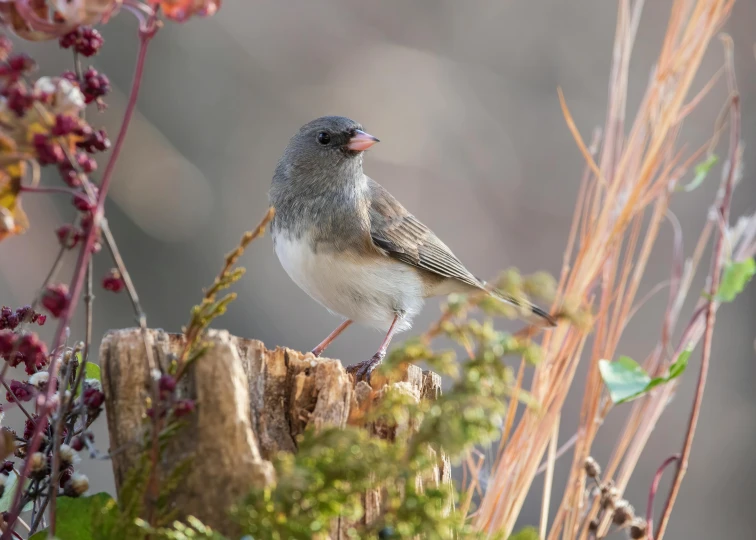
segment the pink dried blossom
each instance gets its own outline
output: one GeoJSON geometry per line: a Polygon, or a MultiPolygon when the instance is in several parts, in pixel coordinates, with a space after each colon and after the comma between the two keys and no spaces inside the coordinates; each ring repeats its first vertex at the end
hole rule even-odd
{"type": "Polygon", "coordinates": [[[36,323],[42,326],[46,320],[46,316],[40,314],[35,311],[29,306],[24,306],[16,309],[15,311],[4,305],[0,310],[0,330],[8,329],[15,330],[22,322],[36,323]]]}
{"type": "Polygon", "coordinates": [[[221,0],[161,0],[159,4],[166,17],[171,20],[178,22],[184,22],[194,16],[204,17],[213,15],[217,12],[221,4],[221,0]]]}
{"type": "Polygon", "coordinates": [[[41,304],[56,318],[61,316],[70,303],[70,298],[67,285],[62,284],[52,285],[47,287],[42,296],[41,304]]]}
{"type": "Polygon", "coordinates": [[[11,380],[9,386],[10,390],[6,394],[6,399],[10,404],[16,401],[23,402],[27,402],[31,400],[34,395],[34,389],[31,385],[15,380],[11,380]]]}
{"type": "Polygon", "coordinates": [[[74,30],[77,26],[86,25],[91,25],[106,21],[115,13],[122,3],[122,0],[1,0],[0,4],[0,22],[21,38],[32,41],[44,41],[62,37],[74,30]]]}

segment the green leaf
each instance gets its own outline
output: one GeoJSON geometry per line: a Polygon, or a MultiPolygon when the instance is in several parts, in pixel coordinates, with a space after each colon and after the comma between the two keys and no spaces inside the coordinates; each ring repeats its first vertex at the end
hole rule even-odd
{"type": "Polygon", "coordinates": [[[691,192],[700,186],[703,182],[711,169],[718,161],[718,156],[714,154],[710,154],[706,160],[700,163],[695,166],[695,175],[693,180],[682,189],[686,192],[691,192]]]}
{"type": "Polygon", "coordinates": [[[676,361],[671,365],[667,376],[661,377],[657,377],[651,380],[644,393],[646,393],[656,386],[670,381],[682,374],[686,368],[688,363],[688,360],[692,351],[687,350],[682,352],[676,361]]]}
{"type": "Polygon", "coordinates": [[[609,391],[612,401],[617,404],[627,401],[637,396],[645,391],[651,381],[650,377],[640,365],[632,359],[622,355],[616,362],[611,362],[607,360],[599,360],[599,367],[602,377],[609,391]]]}
{"type": "MultiPolygon", "coordinates": [[[[101,381],[101,371],[99,366],[91,362],[87,362],[85,369],[85,375],[84,379],[96,379],[97,381],[101,381]]],[[[80,395],[84,380],[82,383],[76,390],[74,397],[78,397],[80,395]]],[[[82,360],[81,353],[77,353],[77,359],[80,364],[82,360]]]]}
{"type": "Polygon", "coordinates": [[[610,392],[610,397],[615,404],[625,403],[641,396],[660,384],[666,383],[680,376],[685,370],[692,351],[686,350],[681,353],[676,361],[671,364],[667,375],[651,379],[642,367],[633,360],[624,356],[614,363],[604,360],[599,360],[599,367],[602,377],[610,392]]]}
{"type": "Polygon", "coordinates": [[[523,528],[509,536],[507,540],[540,540],[539,534],[536,528],[529,526],[523,528]]]}
{"type": "MultiPolygon", "coordinates": [[[[10,511],[14,498],[16,489],[17,479],[18,479],[17,475],[14,471],[10,471],[5,481],[4,490],[2,496],[0,499],[0,512],[5,512],[10,511]]],[[[29,502],[24,506],[23,511],[31,510],[32,506],[32,502],[29,502]]],[[[30,481],[26,478],[25,488],[29,486],[30,481]]]]}
{"type": "Polygon", "coordinates": [[[753,257],[743,261],[737,262],[729,262],[725,268],[719,288],[717,292],[716,299],[721,302],[732,302],[738,294],[740,294],[756,272],[756,262],[753,257]]]}
{"type": "Polygon", "coordinates": [[[692,352],[691,350],[687,350],[682,352],[676,361],[670,366],[669,370],[669,374],[666,380],[668,381],[673,379],[677,377],[682,374],[687,367],[688,361],[690,356],[692,352]]]}
{"type": "MultiPolygon", "coordinates": [[[[109,504],[116,504],[112,497],[104,491],[87,497],[72,498],[68,497],[59,497],[57,501],[55,534],[57,538],[68,540],[94,540],[93,517],[97,514],[102,513],[109,504]]],[[[35,533],[29,540],[45,540],[48,534],[46,530],[35,533]]]]}
{"type": "Polygon", "coordinates": [[[98,365],[91,362],[88,362],[85,367],[85,379],[95,379],[101,382],[101,373],[100,368],[98,365]]]}

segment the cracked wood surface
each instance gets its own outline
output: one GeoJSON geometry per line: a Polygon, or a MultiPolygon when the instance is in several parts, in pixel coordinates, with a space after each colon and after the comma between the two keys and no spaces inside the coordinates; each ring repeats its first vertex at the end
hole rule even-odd
{"type": "MultiPolygon", "coordinates": [[[[321,358],[280,347],[269,351],[260,341],[236,337],[223,330],[210,330],[205,338],[211,345],[206,354],[191,366],[178,389],[180,397],[196,400],[196,412],[186,417],[187,423],[168,444],[161,461],[161,474],[168,474],[179,462],[189,464],[169,502],[180,518],[192,515],[227,535],[236,532],[225,517],[230,506],[246,494],[253,485],[261,486],[274,482],[275,474],[270,460],[278,451],[297,452],[297,438],[305,429],[361,423],[362,412],[376,394],[363,382],[355,386],[338,360],[321,358]]],[[[139,456],[148,405],[150,377],[142,335],[138,328],[108,332],[99,348],[115,482],[119,492],[139,456]]],[[[394,383],[417,399],[435,399],[441,388],[440,376],[408,365],[402,381],[394,383]]],[[[180,352],[184,342],[183,335],[150,329],[148,337],[156,362],[164,369],[180,352]]],[[[364,496],[365,514],[361,520],[369,523],[380,517],[380,490],[372,490],[364,496]]],[[[424,481],[437,485],[452,482],[449,460],[443,455],[433,475],[424,481]]],[[[332,525],[332,539],[345,538],[349,524],[340,520],[332,525]]],[[[374,382],[379,390],[386,382],[374,375],[374,382]]],[[[386,436],[371,426],[365,425],[375,436],[386,436]]]]}

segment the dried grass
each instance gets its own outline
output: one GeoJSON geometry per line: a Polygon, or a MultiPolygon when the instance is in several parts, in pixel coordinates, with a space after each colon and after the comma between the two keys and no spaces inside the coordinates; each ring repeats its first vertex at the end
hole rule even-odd
{"type": "MultiPolygon", "coordinates": [[[[703,360],[691,419],[674,484],[678,487],[686,467],[707,370],[711,335],[718,302],[700,299],[676,344],[670,343],[705,248],[715,234],[717,241],[708,278],[709,292],[715,292],[725,258],[744,259],[755,252],[756,220],[753,216],[728,230],[730,199],[740,168],[739,108],[732,61],[732,42],[725,37],[725,65],[699,91],[691,89],[703,56],[731,13],[734,0],[675,0],[671,11],[665,38],[642,101],[632,122],[626,122],[629,61],[644,1],[620,0],[610,82],[608,111],[599,153],[597,135],[589,146],[583,141],[567,106],[568,99],[559,92],[559,99],[568,125],[588,165],[581,184],[559,284],[557,306],[592,308],[594,316],[587,330],[564,324],[545,334],[542,341],[546,360],[535,369],[530,391],[541,404],[540,411],[525,409],[516,423],[514,412],[506,419],[502,441],[479,506],[470,519],[479,530],[511,532],[548,449],[545,467],[546,481],[540,530],[543,538],[589,538],[588,523],[599,515],[598,497],[588,497],[583,463],[611,406],[598,370],[598,360],[616,358],[618,343],[630,319],[647,298],[636,301],[649,258],[665,219],[671,222],[675,235],[669,280],[652,291],[670,288],[667,308],[660,320],[660,336],[642,365],[652,375],[664,373],[681,352],[692,349],[704,337],[703,360]],[[730,148],[717,201],[717,220],[707,220],[690,258],[684,258],[681,229],[668,207],[684,174],[707,153],[711,153],[729,116],[730,148]],[[556,441],[564,404],[581,360],[588,363],[586,383],[570,471],[553,524],[548,528],[549,504],[559,496],[551,476],[558,456],[556,441]],[[731,96],[708,144],[691,152],[679,140],[683,122],[707,94],[725,72],[731,96]]],[[[611,478],[622,493],[654,428],[678,385],[671,381],[634,403],[605,472],[605,478],[611,478]]],[[[663,537],[675,494],[671,494],[656,539],[663,537]]],[[[611,524],[611,515],[602,514],[597,537],[605,536],[611,524]]],[[[469,490],[481,485],[475,477],[481,466],[470,467],[469,490]]],[[[518,389],[523,379],[521,369],[517,379],[518,389]]]]}

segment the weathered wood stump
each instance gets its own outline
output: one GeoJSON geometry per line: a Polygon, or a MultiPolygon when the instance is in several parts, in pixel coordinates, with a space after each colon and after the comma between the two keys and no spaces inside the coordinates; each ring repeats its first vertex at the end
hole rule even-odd
{"type": "MultiPolygon", "coordinates": [[[[338,360],[318,358],[285,348],[268,349],[259,341],[235,337],[224,331],[210,331],[206,337],[212,348],[190,367],[179,391],[181,396],[196,400],[197,412],[188,417],[189,425],[179,431],[162,455],[161,474],[167,474],[179,463],[191,456],[192,464],[169,503],[181,517],[192,515],[227,535],[235,532],[226,517],[228,509],[254,486],[264,486],[274,481],[275,473],[270,460],[278,451],[296,452],[298,435],[309,427],[360,425],[367,401],[377,396],[365,382],[353,387],[352,380],[338,360]]],[[[138,328],[108,332],[101,345],[100,356],[113,466],[117,491],[121,490],[129,472],[136,464],[143,440],[151,381],[143,338],[138,328]]],[[[394,383],[417,399],[435,399],[440,391],[440,376],[409,365],[402,380],[394,383]]],[[[164,369],[183,347],[183,335],[150,330],[148,340],[152,345],[154,359],[164,369]]],[[[381,492],[374,490],[365,495],[365,522],[370,523],[380,515],[381,492]]],[[[433,476],[422,481],[437,484],[451,482],[449,461],[443,455],[433,476]]],[[[335,523],[332,529],[332,539],[342,538],[347,523],[335,523]]],[[[377,436],[383,435],[372,426],[364,425],[377,436]]]]}

